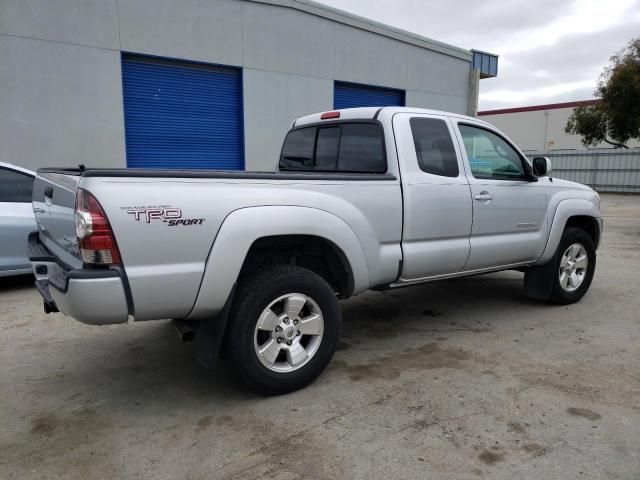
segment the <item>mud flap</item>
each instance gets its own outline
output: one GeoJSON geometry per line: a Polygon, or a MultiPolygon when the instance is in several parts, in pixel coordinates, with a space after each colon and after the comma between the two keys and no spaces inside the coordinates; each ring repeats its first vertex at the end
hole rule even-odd
{"type": "Polygon", "coordinates": [[[195,347],[195,359],[204,367],[210,369],[216,365],[219,355],[220,348],[223,340],[227,322],[236,289],[235,283],[231,292],[222,310],[213,318],[201,321],[201,324],[196,336],[195,347]]]}
{"type": "Polygon", "coordinates": [[[525,273],[524,286],[524,293],[529,298],[539,300],[549,300],[551,297],[553,287],[555,264],[555,257],[546,264],[541,266],[529,268],[525,273]]]}

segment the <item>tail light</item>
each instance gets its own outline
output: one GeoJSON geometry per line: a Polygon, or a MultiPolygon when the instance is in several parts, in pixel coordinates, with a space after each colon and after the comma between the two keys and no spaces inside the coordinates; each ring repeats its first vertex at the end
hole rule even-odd
{"type": "Polygon", "coordinates": [[[76,200],[75,223],[81,256],[84,263],[100,265],[112,265],[121,263],[120,254],[111,227],[104,211],[95,197],[83,189],[78,189],[76,200]]]}

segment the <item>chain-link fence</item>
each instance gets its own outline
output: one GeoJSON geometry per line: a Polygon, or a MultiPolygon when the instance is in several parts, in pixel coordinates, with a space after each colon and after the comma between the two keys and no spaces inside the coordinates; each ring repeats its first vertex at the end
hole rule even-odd
{"type": "Polygon", "coordinates": [[[588,185],[600,192],[619,192],[640,193],[640,148],[626,150],[581,150],[541,152],[526,152],[528,157],[545,156],[551,159],[552,166],[552,176],[588,185]]]}

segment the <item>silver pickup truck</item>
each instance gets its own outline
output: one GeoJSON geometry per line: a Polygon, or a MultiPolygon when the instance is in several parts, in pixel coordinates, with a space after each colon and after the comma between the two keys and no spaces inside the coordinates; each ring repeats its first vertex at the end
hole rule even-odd
{"type": "Polygon", "coordinates": [[[547,158],[528,159],[502,132],[477,118],[414,108],[389,107],[352,109],[320,113],[296,119],[286,137],[276,172],[108,169],[40,169],[32,193],[38,231],[30,235],[28,251],[46,312],[60,311],[85,323],[97,325],[172,318],[185,337],[195,336],[195,356],[207,367],[214,363],[219,351],[249,386],[268,395],[300,389],[319,375],[331,360],[340,335],[341,317],[338,301],[371,289],[390,289],[442,279],[510,269],[523,271],[526,296],[561,304],[576,302],[587,292],[594,274],[597,248],[603,230],[598,196],[590,187],[550,177],[551,165],[547,158]]]}

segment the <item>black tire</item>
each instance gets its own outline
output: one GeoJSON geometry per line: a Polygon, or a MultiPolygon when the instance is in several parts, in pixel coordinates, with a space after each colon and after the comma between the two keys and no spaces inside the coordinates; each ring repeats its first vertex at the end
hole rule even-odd
{"type": "Polygon", "coordinates": [[[579,228],[573,227],[567,227],[564,232],[553,261],[555,267],[549,272],[552,276],[551,281],[553,285],[550,300],[553,303],[563,305],[574,303],[578,301],[585,295],[589,288],[594,275],[596,264],[596,249],[592,238],[587,232],[579,228]],[[588,263],[584,279],[578,288],[571,292],[564,289],[560,282],[560,268],[563,255],[568,248],[575,243],[581,244],[585,249],[587,253],[588,263]]]}
{"type": "Polygon", "coordinates": [[[225,360],[247,386],[258,393],[266,395],[280,395],[300,389],[312,382],[326,367],[332,359],[340,336],[341,324],[341,313],[335,293],[324,279],[312,271],[292,265],[278,265],[261,270],[245,278],[238,286],[229,316],[224,348],[226,352],[225,360]],[[300,293],[312,299],[320,308],[324,322],[324,330],[320,343],[315,352],[307,362],[293,372],[274,372],[263,365],[255,351],[254,342],[255,329],[259,318],[265,308],[272,302],[282,296],[292,293],[300,293]]]}

